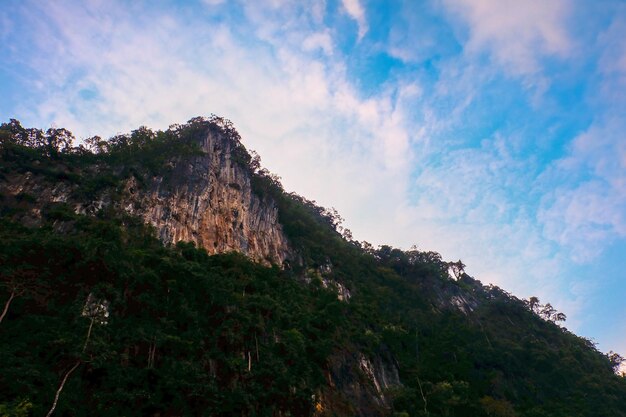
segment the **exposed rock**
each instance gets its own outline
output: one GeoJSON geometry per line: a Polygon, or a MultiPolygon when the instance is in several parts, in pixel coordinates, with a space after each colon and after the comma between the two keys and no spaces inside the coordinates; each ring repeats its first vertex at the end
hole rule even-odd
{"type": "Polygon", "coordinates": [[[348,302],[352,295],[351,290],[333,277],[333,266],[330,260],[327,257],[326,262],[316,268],[309,268],[302,278],[305,283],[309,284],[314,279],[320,280],[321,284],[324,288],[331,289],[337,293],[337,298],[341,301],[348,302]]]}
{"type": "Polygon", "coordinates": [[[466,315],[473,311],[476,307],[476,300],[469,300],[462,295],[455,295],[450,298],[450,302],[461,312],[466,315]]]}
{"type": "Polygon", "coordinates": [[[123,206],[126,211],[141,217],[157,229],[160,239],[166,243],[185,241],[193,242],[207,250],[211,254],[238,251],[257,261],[281,264],[289,258],[292,252],[278,220],[278,209],[271,199],[262,199],[252,192],[250,177],[244,168],[233,160],[233,143],[219,131],[210,130],[201,139],[201,148],[205,155],[181,158],[171,161],[171,172],[166,176],[153,177],[143,190],[132,177],[126,184],[123,206]]]}
{"type": "Polygon", "coordinates": [[[348,302],[352,295],[349,289],[345,286],[339,282],[335,282],[336,287],[337,285],[338,298],[340,301],[344,301],[348,302]]]}
{"type": "Polygon", "coordinates": [[[28,205],[27,211],[21,214],[20,222],[27,226],[35,226],[40,223],[42,210],[45,204],[50,203],[63,203],[67,201],[72,189],[67,183],[59,181],[53,184],[42,179],[30,172],[26,172],[21,175],[4,175],[0,181],[0,195],[8,195],[17,198],[26,196],[35,200],[38,204],[28,205]]]}
{"type": "Polygon", "coordinates": [[[333,266],[329,258],[326,258],[326,259],[325,263],[324,263],[317,268],[318,273],[323,276],[326,276],[332,274],[333,270],[333,266]]]}
{"type": "MultiPolygon", "coordinates": [[[[135,176],[127,177],[119,187],[105,187],[90,197],[77,196],[78,185],[70,181],[57,181],[52,184],[42,176],[30,172],[22,173],[15,172],[0,178],[0,193],[15,198],[19,195],[27,195],[36,200],[20,218],[23,223],[35,225],[41,221],[44,209],[50,203],[65,203],[74,213],[93,215],[105,208],[112,206],[139,217],[154,227],[160,239],[168,245],[181,241],[194,242],[211,254],[238,251],[259,262],[281,264],[298,260],[278,220],[278,209],[273,199],[260,197],[253,192],[249,171],[238,163],[234,154],[236,144],[217,129],[209,129],[198,139],[203,155],[171,158],[165,173],[139,181],[135,176]]],[[[370,357],[358,352],[342,352],[334,355],[327,367],[328,388],[314,399],[316,414],[330,415],[336,411],[343,415],[354,415],[369,417],[389,415],[391,407],[388,389],[400,385],[397,362],[388,351],[384,350],[370,357]]],[[[332,262],[328,260],[316,268],[310,268],[303,278],[307,282],[319,278],[323,286],[335,291],[339,300],[348,302],[352,294],[346,286],[335,279],[332,262]]],[[[109,312],[109,301],[89,294],[81,315],[97,319],[96,324],[107,324],[109,312]]],[[[71,221],[59,221],[55,225],[59,230],[63,227],[71,227],[71,221]]],[[[216,364],[209,362],[209,373],[216,374],[216,364]]],[[[243,357],[250,368],[250,353],[243,357]]],[[[98,167],[91,167],[92,172],[98,173],[98,167]]],[[[279,336],[274,334],[275,342],[280,342],[279,336]]]]}
{"type": "Polygon", "coordinates": [[[476,289],[468,282],[462,281],[466,288],[462,288],[458,282],[450,281],[440,281],[431,287],[433,303],[438,309],[454,309],[459,311],[465,315],[468,315],[479,307],[479,303],[475,293],[476,289]]]}
{"type": "Polygon", "coordinates": [[[350,291],[346,286],[339,282],[328,278],[322,277],[321,279],[322,287],[327,288],[334,290],[337,294],[337,298],[341,301],[348,302],[352,295],[350,291]]]}
{"type": "Polygon", "coordinates": [[[168,173],[147,179],[140,185],[134,176],[124,181],[121,200],[112,198],[113,188],[105,188],[90,199],[72,197],[77,185],[70,182],[58,181],[52,185],[43,178],[30,172],[22,174],[13,173],[0,179],[0,193],[14,197],[22,194],[37,200],[28,213],[21,214],[20,221],[25,224],[36,225],[41,219],[41,209],[51,203],[65,202],[79,214],[94,214],[99,210],[113,204],[153,225],[160,239],[167,244],[183,241],[193,242],[211,254],[237,251],[245,254],[254,260],[265,264],[274,263],[281,265],[290,258],[295,258],[278,219],[278,208],[272,199],[258,197],[252,190],[250,175],[246,169],[236,161],[234,153],[236,144],[217,128],[208,128],[205,133],[196,138],[202,150],[202,155],[173,158],[168,164],[168,173]]]}
{"type": "MultiPolygon", "coordinates": [[[[403,385],[400,381],[397,363],[389,352],[384,349],[371,358],[359,352],[352,353],[348,352],[338,353],[331,362],[329,378],[329,385],[341,392],[346,403],[352,405],[351,414],[364,417],[388,415],[392,400],[389,396],[389,389],[403,385]]],[[[325,408],[332,408],[334,404],[326,404],[325,408]]]]}

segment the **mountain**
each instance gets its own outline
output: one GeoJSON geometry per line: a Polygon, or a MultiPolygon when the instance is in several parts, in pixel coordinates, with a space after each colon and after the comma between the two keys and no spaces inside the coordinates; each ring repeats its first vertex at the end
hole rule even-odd
{"type": "Polygon", "coordinates": [[[626,378],[615,375],[621,356],[601,354],[591,341],[577,336],[560,325],[566,317],[535,298],[523,301],[495,286],[485,286],[465,273],[462,262],[445,262],[438,253],[373,246],[353,240],[336,212],[283,189],[277,177],[261,167],[259,158],[247,152],[231,123],[216,116],[200,118],[156,132],[144,127],[106,140],[94,136],[75,148],[72,133],[64,129],[27,129],[14,119],[0,126],[0,392],[0,415],[258,416],[626,416],[626,378]]]}

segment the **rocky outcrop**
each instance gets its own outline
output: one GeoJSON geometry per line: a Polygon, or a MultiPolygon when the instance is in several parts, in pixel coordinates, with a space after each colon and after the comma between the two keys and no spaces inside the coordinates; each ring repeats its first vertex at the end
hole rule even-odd
{"type": "Polygon", "coordinates": [[[41,222],[42,211],[47,204],[54,203],[67,203],[72,193],[73,187],[69,183],[60,181],[53,184],[44,180],[39,176],[28,171],[22,174],[11,173],[0,177],[0,197],[11,196],[17,203],[25,199],[27,204],[20,204],[22,209],[19,213],[19,219],[21,223],[27,226],[36,226],[41,222]]]}
{"type": "Polygon", "coordinates": [[[326,410],[326,415],[344,414],[366,417],[376,417],[388,415],[391,409],[392,399],[391,394],[394,388],[400,388],[402,384],[399,377],[398,364],[391,354],[387,349],[383,348],[371,357],[359,352],[352,352],[344,351],[336,353],[331,360],[327,377],[329,386],[332,390],[341,393],[341,398],[326,398],[321,402],[322,408],[326,410]],[[348,410],[340,410],[345,407],[348,410]]]}
{"type": "Polygon", "coordinates": [[[268,198],[262,198],[253,193],[249,174],[243,166],[237,163],[233,155],[235,144],[218,129],[209,129],[199,140],[203,155],[174,159],[170,164],[170,172],[164,176],[153,177],[146,186],[140,187],[133,177],[128,181],[125,188],[123,207],[127,212],[141,217],[156,228],[161,240],[168,244],[183,241],[193,242],[204,248],[211,254],[233,251],[242,252],[254,260],[264,263],[272,262],[281,264],[291,257],[292,251],[278,219],[278,211],[274,202],[268,198]]]}
{"type": "Polygon", "coordinates": [[[273,199],[260,197],[253,192],[249,170],[237,160],[238,142],[228,137],[228,133],[217,127],[208,126],[206,130],[192,139],[198,142],[203,153],[191,156],[175,157],[170,159],[163,174],[143,178],[140,184],[134,175],[124,180],[121,187],[106,187],[90,198],[78,197],[75,192],[78,186],[70,181],[58,181],[51,185],[49,180],[31,172],[13,173],[0,177],[0,193],[16,199],[20,196],[28,196],[34,204],[28,204],[28,211],[21,214],[20,221],[25,224],[36,225],[41,218],[42,210],[51,203],[65,203],[79,214],[95,214],[98,210],[113,205],[141,218],[155,228],[160,239],[167,244],[173,244],[180,241],[193,242],[211,254],[238,251],[261,263],[281,265],[293,256],[293,252],[278,220],[278,209],[273,199]]]}

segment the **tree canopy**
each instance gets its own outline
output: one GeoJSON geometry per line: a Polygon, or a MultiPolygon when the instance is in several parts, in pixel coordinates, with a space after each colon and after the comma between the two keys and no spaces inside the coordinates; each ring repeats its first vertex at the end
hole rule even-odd
{"type": "Polygon", "coordinates": [[[156,132],[144,127],[106,140],[95,136],[74,147],[74,136],[65,129],[29,130],[15,120],[0,125],[0,181],[27,173],[42,182],[76,184],[76,198],[91,198],[105,189],[115,190],[123,178],[167,174],[169,160],[199,154],[196,137],[211,128],[232,140],[236,162],[247,168],[256,194],[277,204],[280,223],[301,260],[286,268],[262,266],[235,252],[211,256],[191,243],[163,246],[152,228],[113,206],[104,207],[92,216],[77,214],[68,204],[60,202],[41,208],[35,195],[2,193],[0,203],[0,416],[83,415],[339,416],[366,415],[425,416],[626,416],[626,379],[614,373],[624,359],[618,353],[601,354],[590,340],[578,337],[560,325],[566,317],[535,297],[524,301],[495,286],[485,286],[465,273],[462,261],[446,262],[437,252],[400,249],[354,241],[342,227],[340,214],[281,188],[280,179],[262,168],[258,157],[247,152],[231,122],[215,117],[197,119],[156,132]],[[400,383],[377,389],[366,365],[371,364],[373,376],[383,368],[397,370],[400,383]],[[19,213],[41,210],[42,222],[36,225],[22,224],[19,213]],[[349,300],[338,297],[339,284],[350,292],[349,300]]]}

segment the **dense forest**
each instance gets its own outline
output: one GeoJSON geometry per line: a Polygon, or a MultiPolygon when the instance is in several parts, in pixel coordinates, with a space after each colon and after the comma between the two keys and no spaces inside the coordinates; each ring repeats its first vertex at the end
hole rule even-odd
{"type": "Polygon", "coordinates": [[[521,417],[626,416],[626,377],[616,375],[622,356],[599,352],[592,341],[577,336],[563,327],[566,316],[534,298],[523,301],[495,286],[485,286],[465,273],[462,261],[447,262],[437,253],[413,249],[406,251],[354,241],[337,213],[282,188],[279,178],[262,168],[258,156],[247,152],[231,123],[214,115],[156,132],[144,127],[106,140],[94,136],[75,147],[72,133],[64,129],[41,130],[24,127],[14,119],[0,127],[0,416],[308,416],[480,416],[521,417]],[[188,241],[164,246],[151,227],[116,204],[129,177],[142,186],[150,176],[168,176],[172,160],[202,156],[196,140],[211,129],[229,138],[236,151],[232,158],[248,172],[255,193],[277,205],[280,223],[299,257],[283,265],[261,265],[236,252],[211,255],[188,241]],[[9,192],[2,184],[26,176],[50,187],[67,184],[74,200],[94,200],[106,190],[111,200],[93,215],[78,212],[66,201],[42,204],[36,195],[9,192]]]}

